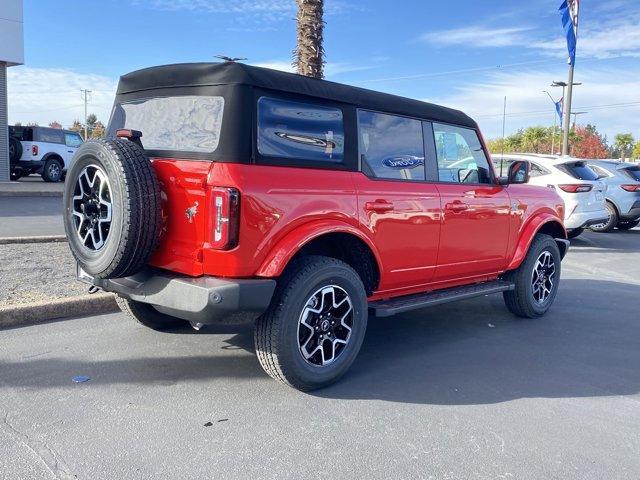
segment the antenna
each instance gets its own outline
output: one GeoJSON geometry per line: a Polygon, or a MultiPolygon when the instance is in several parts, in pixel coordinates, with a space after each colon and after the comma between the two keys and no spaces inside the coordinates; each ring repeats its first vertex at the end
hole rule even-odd
{"type": "Polygon", "coordinates": [[[225,61],[226,62],[234,62],[246,60],[248,59],[244,57],[231,57],[223,55],[215,55],[214,57],[225,61]]]}

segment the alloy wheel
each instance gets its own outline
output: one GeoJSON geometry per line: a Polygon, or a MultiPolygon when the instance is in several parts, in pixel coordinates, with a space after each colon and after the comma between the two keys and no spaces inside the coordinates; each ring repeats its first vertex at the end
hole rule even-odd
{"type": "Polygon", "coordinates": [[[298,325],[298,347],[303,358],[308,364],[319,367],[327,366],[335,361],[344,351],[351,337],[354,319],[352,302],[347,292],[341,287],[334,285],[329,285],[319,289],[312,294],[307,301],[300,315],[298,325]]]}
{"type": "Polygon", "coordinates": [[[546,250],[541,253],[537,259],[532,273],[531,286],[534,300],[537,304],[541,305],[545,303],[551,294],[554,286],[555,276],[556,270],[553,255],[548,251],[546,250]]]}
{"type": "Polygon", "coordinates": [[[112,203],[110,186],[106,174],[99,166],[89,165],[82,170],[75,184],[74,191],[72,211],[74,218],[74,223],[78,237],[84,246],[91,250],[97,251],[103,247],[108,237],[112,219],[112,203]]]}

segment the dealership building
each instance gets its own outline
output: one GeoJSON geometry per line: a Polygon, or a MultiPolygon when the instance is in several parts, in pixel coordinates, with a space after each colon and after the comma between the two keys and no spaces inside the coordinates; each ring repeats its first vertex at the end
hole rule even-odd
{"type": "Polygon", "coordinates": [[[7,82],[7,69],[12,66],[24,64],[23,16],[23,0],[0,0],[0,7],[0,182],[9,180],[9,152],[8,129],[8,105],[7,82]]]}

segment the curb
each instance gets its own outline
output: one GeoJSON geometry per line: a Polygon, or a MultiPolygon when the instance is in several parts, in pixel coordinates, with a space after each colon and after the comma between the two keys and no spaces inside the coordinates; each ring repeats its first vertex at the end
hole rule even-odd
{"type": "Polygon", "coordinates": [[[93,315],[112,312],[118,309],[114,294],[108,293],[98,293],[89,295],[88,294],[65,298],[14,306],[0,307],[0,329],[27,326],[63,318],[86,315],[93,315]]]}
{"type": "Polygon", "coordinates": [[[0,197],[62,197],[64,192],[52,191],[26,191],[18,190],[14,191],[8,190],[0,190],[0,197]]]}
{"type": "Polygon", "coordinates": [[[64,235],[51,235],[47,236],[34,236],[12,237],[0,237],[0,245],[13,244],[20,244],[43,243],[58,243],[67,242],[67,237],[64,235]]]}

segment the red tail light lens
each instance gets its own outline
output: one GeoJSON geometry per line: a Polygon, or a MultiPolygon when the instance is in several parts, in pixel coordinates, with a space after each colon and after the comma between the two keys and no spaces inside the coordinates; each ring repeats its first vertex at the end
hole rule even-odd
{"type": "Polygon", "coordinates": [[[640,192],[640,183],[636,184],[626,185],[620,185],[623,189],[629,192],[640,192]]]}
{"type": "Polygon", "coordinates": [[[220,187],[214,187],[212,190],[212,210],[211,219],[212,221],[210,234],[211,236],[211,248],[225,250],[234,248],[238,244],[239,225],[240,195],[238,190],[234,188],[220,187]]]}
{"type": "Polygon", "coordinates": [[[37,156],[38,154],[38,146],[36,145],[32,145],[31,150],[33,156],[37,156]]]}
{"type": "Polygon", "coordinates": [[[588,192],[592,190],[593,186],[589,184],[563,184],[557,186],[565,192],[572,193],[577,193],[588,192]]]}

